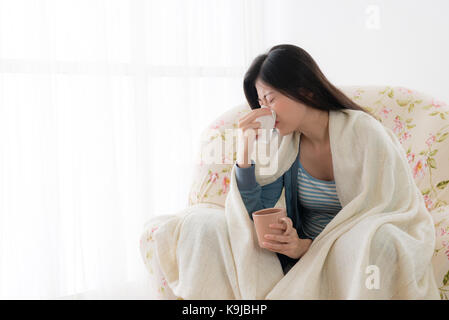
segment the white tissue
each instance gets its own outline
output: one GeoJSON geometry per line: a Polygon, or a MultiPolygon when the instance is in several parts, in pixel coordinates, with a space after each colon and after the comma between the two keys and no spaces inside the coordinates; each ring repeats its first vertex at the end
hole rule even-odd
{"type": "MultiPolygon", "coordinates": [[[[259,117],[254,120],[260,122],[261,126],[260,130],[261,129],[263,129],[270,130],[265,132],[265,139],[263,139],[263,136],[259,135],[260,136],[256,139],[259,141],[263,143],[268,144],[271,139],[272,134],[278,133],[274,130],[270,129],[274,129],[276,118],[276,113],[272,110],[271,109],[272,115],[268,115],[259,117]]],[[[269,108],[266,106],[261,106],[261,108],[269,108]]]]}
{"type": "MultiPolygon", "coordinates": [[[[261,123],[261,129],[273,129],[275,124],[276,118],[276,113],[272,110],[271,109],[272,114],[271,116],[269,115],[259,117],[254,121],[257,121],[261,123]]],[[[261,106],[261,108],[269,108],[266,106],[261,106]]]]}

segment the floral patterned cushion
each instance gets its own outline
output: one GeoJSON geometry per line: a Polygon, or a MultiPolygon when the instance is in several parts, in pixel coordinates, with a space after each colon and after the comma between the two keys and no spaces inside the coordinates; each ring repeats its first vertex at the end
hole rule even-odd
{"type": "MultiPolygon", "coordinates": [[[[436,277],[442,299],[448,299],[449,285],[449,167],[445,165],[449,158],[449,106],[423,93],[402,87],[358,86],[339,87],[351,99],[370,112],[385,126],[393,130],[402,145],[415,180],[424,197],[427,208],[434,218],[437,240],[433,262],[436,277]]],[[[189,206],[200,204],[223,207],[229,190],[230,173],[236,158],[236,138],[230,133],[237,128],[238,118],[251,111],[248,105],[242,104],[225,112],[203,131],[192,185],[189,196],[189,206]]],[[[157,232],[157,223],[146,230],[141,240],[141,252],[149,271],[156,272],[157,264],[152,260],[151,241],[151,232],[157,232]]],[[[163,275],[154,273],[159,279],[158,289],[163,298],[171,299],[176,298],[164,284],[163,275]]],[[[285,207],[285,197],[283,191],[276,207],[285,207]]]]}
{"type": "Polygon", "coordinates": [[[172,291],[168,285],[166,280],[161,270],[157,261],[154,256],[155,251],[154,242],[154,232],[156,232],[160,223],[163,223],[163,220],[159,219],[153,223],[145,225],[144,232],[140,239],[140,252],[146,268],[150,275],[150,283],[148,284],[154,291],[155,298],[162,300],[174,300],[179,299],[172,291]]]}
{"type": "MultiPolygon", "coordinates": [[[[237,141],[237,137],[232,137],[231,131],[235,134],[238,127],[238,119],[251,111],[248,105],[243,104],[233,108],[221,116],[205,129],[202,134],[199,151],[197,158],[193,184],[192,184],[189,196],[189,205],[193,205],[199,203],[208,203],[217,205],[224,207],[225,200],[229,189],[230,175],[232,167],[236,160],[237,141]],[[210,158],[213,158],[213,164],[210,158]],[[230,145],[230,148],[225,147],[230,145]]],[[[284,189],[280,198],[275,207],[286,207],[285,200],[284,189]]]]}
{"type": "Polygon", "coordinates": [[[438,287],[439,287],[440,295],[441,299],[449,300],[449,206],[443,206],[431,211],[433,219],[434,219],[436,236],[436,243],[432,262],[438,287]]]}

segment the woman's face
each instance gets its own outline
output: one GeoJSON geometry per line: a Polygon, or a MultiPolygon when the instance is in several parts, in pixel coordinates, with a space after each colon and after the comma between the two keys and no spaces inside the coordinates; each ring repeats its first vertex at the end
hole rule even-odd
{"type": "Polygon", "coordinates": [[[284,136],[296,131],[300,130],[301,124],[307,113],[313,109],[282,94],[259,80],[257,80],[255,85],[258,95],[260,106],[264,105],[268,107],[276,113],[276,121],[280,121],[276,125],[280,135],[284,136]]]}

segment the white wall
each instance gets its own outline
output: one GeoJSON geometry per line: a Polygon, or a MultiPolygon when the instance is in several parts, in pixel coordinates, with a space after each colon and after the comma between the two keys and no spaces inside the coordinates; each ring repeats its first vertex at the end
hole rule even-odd
{"type": "Polygon", "coordinates": [[[420,0],[318,0],[314,1],[294,0],[264,0],[264,45],[267,49],[276,44],[285,43],[292,43],[301,47],[311,54],[331,82],[338,85],[380,85],[403,86],[430,94],[437,99],[449,103],[449,1],[443,0],[424,1],[420,0]]]}

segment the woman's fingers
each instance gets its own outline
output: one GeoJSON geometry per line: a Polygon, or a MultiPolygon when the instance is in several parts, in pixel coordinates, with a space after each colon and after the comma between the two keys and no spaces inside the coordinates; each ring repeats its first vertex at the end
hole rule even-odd
{"type": "Polygon", "coordinates": [[[272,114],[270,109],[266,108],[260,108],[252,111],[238,120],[239,125],[238,123],[239,128],[243,127],[252,122],[257,118],[261,116],[267,115],[271,115],[272,114]]]}
{"type": "Polygon", "coordinates": [[[245,121],[252,115],[252,111],[249,112],[239,119],[238,120],[239,123],[243,123],[245,121]]]}
{"type": "Polygon", "coordinates": [[[284,235],[288,235],[292,231],[293,225],[291,219],[288,217],[284,217],[279,220],[281,220],[285,222],[287,226],[285,231],[284,234],[284,235]]]}
{"type": "MultiPolygon", "coordinates": [[[[261,125],[259,122],[254,122],[256,123],[250,123],[244,127],[242,128],[242,132],[244,136],[248,136],[249,134],[250,133],[246,133],[248,129],[258,129],[262,126],[261,125]]],[[[257,136],[257,130],[254,133],[255,136],[257,136]]]]}
{"type": "Polygon", "coordinates": [[[289,243],[291,239],[290,240],[290,236],[278,235],[270,234],[266,234],[265,237],[265,239],[269,240],[273,240],[277,241],[281,243],[289,243]]]}
{"type": "Polygon", "coordinates": [[[265,248],[275,252],[279,252],[280,253],[288,249],[287,244],[276,244],[267,242],[263,242],[263,244],[265,248]]]}
{"type": "Polygon", "coordinates": [[[261,127],[261,126],[260,122],[253,122],[248,124],[244,127],[247,129],[250,128],[254,128],[256,129],[261,127]]]}
{"type": "Polygon", "coordinates": [[[283,221],[286,223],[281,224],[277,223],[273,224],[270,224],[269,227],[275,229],[284,230],[284,233],[282,234],[286,235],[290,234],[293,229],[293,225],[291,219],[288,217],[283,217],[283,218],[278,219],[283,221]]]}
{"type": "Polygon", "coordinates": [[[240,122],[243,122],[251,118],[255,118],[254,119],[262,115],[269,114],[271,114],[271,110],[268,108],[258,108],[252,110],[239,119],[240,122]]]}
{"type": "Polygon", "coordinates": [[[276,224],[270,224],[269,227],[275,229],[285,230],[285,224],[278,224],[274,223],[276,224]]]}

